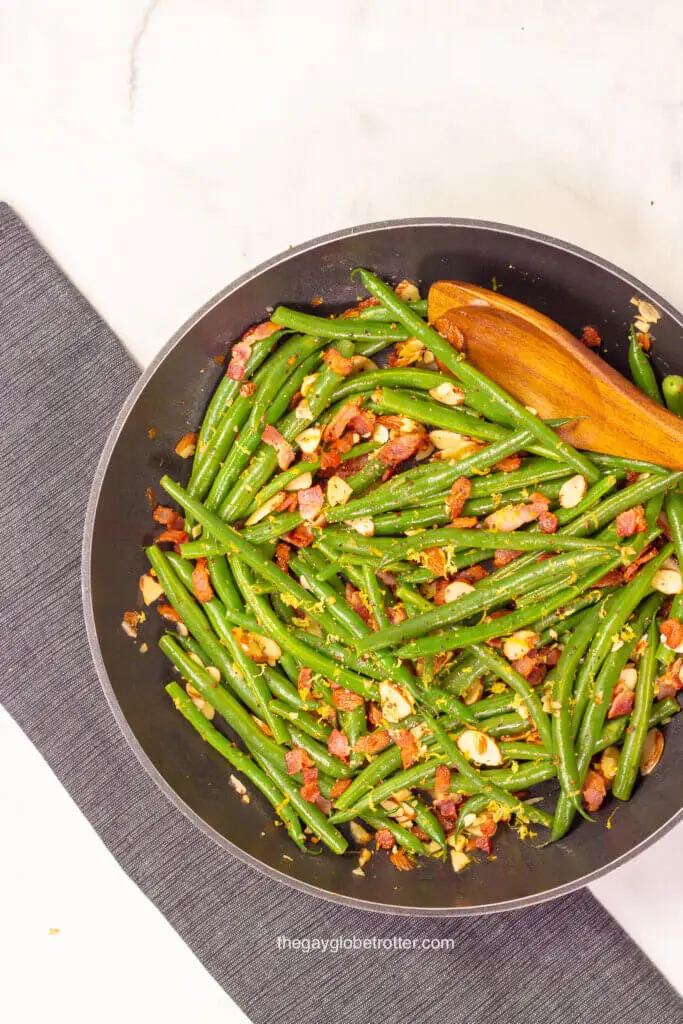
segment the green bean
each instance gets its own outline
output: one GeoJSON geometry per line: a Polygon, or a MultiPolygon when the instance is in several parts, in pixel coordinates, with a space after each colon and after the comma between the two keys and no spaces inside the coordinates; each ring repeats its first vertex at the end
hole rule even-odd
{"type": "Polygon", "coordinates": [[[455,408],[433,401],[409,397],[404,392],[380,388],[373,392],[373,404],[382,413],[402,415],[423,424],[429,424],[434,427],[459,433],[482,440],[497,441],[510,439],[511,431],[478,417],[474,417],[455,408]]]}
{"type": "Polygon", "coordinates": [[[433,781],[436,766],[444,761],[435,758],[425,762],[421,762],[409,768],[398,772],[366,793],[359,801],[346,811],[338,810],[328,819],[334,825],[362,815],[367,809],[374,810],[381,806],[382,802],[392,797],[394,793],[404,789],[410,789],[433,781]]]}
{"type": "Polygon", "coordinates": [[[683,418],[683,377],[678,375],[667,375],[662,382],[662,389],[667,408],[674,414],[683,418]]]}
{"type": "MultiPolygon", "coordinates": [[[[607,722],[604,728],[600,739],[595,748],[595,754],[611,746],[618,744],[626,732],[629,722],[629,717],[624,715],[607,722]]],[[[649,729],[668,721],[682,709],[675,698],[666,698],[656,702],[651,706],[648,724],[649,729]]]]}
{"type": "Polygon", "coordinates": [[[267,799],[283,822],[290,837],[303,852],[309,852],[298,815],[284,798],[282,793],[263,770],[247,755],[242,752],[211,724],[177,683],[173,682],[164,687],[177,709],[196,730],[202,738],[221,754],[235,769],[245,775],[267,799]]]}
{"type": "Polygon", "coordinates": [[[342,730],[348,741],[350,749],[349,764],[352,769],[356,769],[363,764],[363,755],[354,750],[357,743],[367,731],[367,720],[364,704],[350,711],[338,711],[337,716],[342,730]]]}
{"type": "MultiPolygon", "coordinates": [[[[389,312],[380,305],[375,306],[368,306],[358,310],[356,315],[361,319],[377,320],[384,322],[391,320],[389,312]]],[[[427,300],[418,299],[407,301],[406,304],[412,311],[424,318],[427,316],[428,306],[427,300]]]]}
{"type": "Polygon", "coordinates": [[[474,367],[443,338],[402,303],[392,290],[378,278],[366,270],[360,269],[353,273],[358,273],[368,291],[390,310],[399,322],[403,324],[409,335],[419,339],[469,391],[475,391],[483,395],[521,428],[528,430],[541,444],[556,452],[559,458],[593,483],[597,482],[600,477],[599,471],[590,459],[559,438],[543,421],[509,396],[506,392],[474,367]]]}
{"type": "Polygon", "coordinates": [[[647,648],[640,658],[634,706],[628,725],[613,785],[613,794],[619,799],[627,801],[630,797],[637,777],[642,749],[644,745],[654,698],[654,684],[656,672],[656,650],[659,631],[657,621],[653,619],[647,633],[647,648]]]}
{"type": "Polygon", "coordinates": [[[379,628],[384,628],[389,625],[389,621],[385,609],[378,580],[374,572],[370,567],[366,566],[363,575],[365,586],[364,590],[369,602],[371,610],[379,628]]]}
{"type": "Polygon", "coordinates": [[[327,747],[323,745],[301,728],[293,724],[290,729],[293,744],[305,750],[316,764],[329,776],[336,779],[349,778],[353,773],[351,768],[338,758],[328,752],[327,747]]]}
{"type": "Polygon", "coordinates": [[[651,363],[648,356],[638,340],[638,335],[632,325],[629,334],[629,342],[628,359],[633,381],[637,388],[658,404],[663,405],[663,401],[651,363]]]}
{"type": "Polygon", "coordinates": [[[303,732],[325,744],[332,728],[313,715],[280,700],[272,700],[269,705],[274,714],[295,726],[303,732]]]}
{"type": "Polygon", "coordinates": [[[588,489],[583,499],[572,508],[558,508],[555,512],[561,526],[569,523],[587,512],[594,507],[596,503],[614,489],[618,478],[612,473],[602,479],[588,489]]]}
{"type": "Polygon", "coordinates": [[[620,480],[625,478],[628,472],[665,474],[669,472],[665,467],[640,460],[628,459],[620,456],[598,453],[591,453],[591,458],[597,465],[611,473],[615,473],[620,480]]]}
{"type": "Polygon", "coordinates": [[[464,822],[467,817],[471,815],[477,815],[495,803],[488,792],[474,794],[467,798],[460,807],[458,813],[457,825],[455,835],[459,835],[465,826],[464,822]]]}
{"type": "Polygon", "coordinates": [[[375,757],[368,764],[354,779],[349,787],[335,800],[335,807],[340,811],[346,811],[388,775],[398,770],[402,766],[401,753],[399,746],[392,745],[375,757]]]}
{"type": "Polygon", "coordinates": [[[166,631],[166,635],[168,635],[178,642],[184,650],[198,658],[204,668],[211,663],[211,659],[192,635],[184,636],[170,631],[166,631]]]}
{"type": "MultiPolygon", "coordinates": [[[[676,556],[679,566],[683,568],[683,496],[678,492],[671,492],[666,495],[665,504],[666,513],[672,536],[676,556]]],[[[678,620],[683,620],[683,593],[674,595],[670,610],[669,617],[678,620]]],[[[675,652],[669,649],[664,643],[660,641],[656,657],[666,665],[671,664],[675,657],[675,652]]]]}
{"type": "Polygon", "coordinates": [[[475,645],[475,652],[481,663],[493,673],[496,677],[501,679],[509,685],[524,703],[539,734],[543,745],[551,753],[553,749],[553,741],[550,718],[543,709],[540,698],[526,680],[511,666],[507,660],[501,657],[493,650],[484,644],[475,645]]]}
{"type": "Polygon", "coordinates": [[[384,340],[387,345],[400,340],[406,340],[410,335],[396,324],[361,320],[357,318],[344,318],[328,319],[295,311],[279,305],[274,311],[271,317],[272,322],[288,329],[322,338],[373,340],[384,340]]]}
{"type": "Polygon", "coordinates": [[[408,802],[415,812],[415,822],[429,837],[434,842],[445,848],[446,844],[446,838],[442,827],[435,815],[426,806],[419,797],[414,797],[408,802]]]}
{"type": "Polygon", "coordinates": [[[416,855],[427,856],[427,850],[423,842],[408,829],[402,826],[387,814],[377,810],[373,811],[365,810],[362,815],[363,819],[370,825],[377,829],[389,829],[398,844],[416,855]]]}
{"type": "Polygon", "coordinates": [[[536,743],[517,741],[500,742],[499,747],[506,761],[515,760],[548,761],[552,759],[554,762],[554,754],[546,749],[542,746],[536,743]]]}
{"type": "MultiPolygon", "coordinates": [[[[302,698],[291,679],[283,675],[278,671],[268,666],[264,666],[264,675],[272,694],[281,702],[286,703],[293,711],[306,711],[315,710],[317,706],[314,701],[306,700],[302,698]]],[[[282,665],[283,656],[279,660],[282,665]]],[[[271,707],[273,702],[269,702],[271,707]]]]}
{"type": "Polygon", "coordinates": [[[214,588],[224,605],[241,610],[243,605],[224,554],[208,556],[208,565],[211,581],[214,588]]]}
{"type": "Polygon", "coordinates": [[[294,635],[303,643],[320,653],[324,654],[357,673],[369,676],[375,680],[380,681],[386,678],[386,673],[374,665],[369,655],[362,657],[358,656],[351,648],[347,648],[324,637],[318,637],[299,629],[294,635]]]}
{"type": "Polygon", "coordinates": [[[258,754],[254,754],[265,771],[284,793],[293,807],[307,825],[325,844],[333,853],[340,854],[347,849],[348,843],[344,836],[331,824],[324,814],[315,804],[311,803],[301,796],[298,786],[282,770],[278,770],[268,761],[258,754]]]}
{"type": "Polygon", "coordinates": [[[389,367],[360,373],[346,378],[338,388],[335,395],[336,400],[346,399],[360,393],[369,392],[381,387],[413,388],[425,391],[436,388],[449,379],[438,372],[415,367],[403,368],[393,368],[389,367]]]}

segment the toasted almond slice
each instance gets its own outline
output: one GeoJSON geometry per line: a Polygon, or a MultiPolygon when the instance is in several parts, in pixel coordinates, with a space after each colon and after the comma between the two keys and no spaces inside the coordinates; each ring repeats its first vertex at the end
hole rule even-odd
{"type": "Polygon", "coordinates": [[[519,630],[505,639],[503,643],[503,652],[506,658],[510,661],[514,661],[522,658],[534,648],[540,638],[538,634],[530,630],[519,630]]]}
{"type": "Polygon", "coordinates": [[[628,663],[619,673],[617,684],[632,691],[636,688],[638,677],[638,672],[634,665],[628,663]]]}
{"type": "Polygon", "coordinates": [[[476,679],[461,693],[460,698],[464,704],[468,706],[476,703],[482,698],[484,686],[481,678],[476,679]]]}
{"type": "Polygon", "coordinates": [[[374,441],[381,444],[386,443],[390,438],[390,433],[388,428],[383,424],[378,423],[375,427],[372,436],[374,441]]]}
{"type": "Polygon", "coordinates": [[[425,350],[422,356],[422,363],[427,366],[433,365],[437,361],[433,353],[429,349],[425,349],[425,350]]]}
{"type": "Polygon", "coordinates": [[[323,432],[323,428],[319,426],[314,426],[306,429],[296,436],[295,441],[304,454],[313,454],[318,448],[321,442],[323,432]]]}
{"type": "Polygon", "coordinates": [[[144,573],[139,580],[139,587],[144,603],[148,606],[162,596],[164,592],[158,581],[148,573],[144,573]]]}
{"type": "Polygon", "coordinates": [[[207,673],[216,683],[220,683],[221,679],[220,671],[217,667],[212,665],[208,665],[205,669],[207,673]]]}
{"type": "Polygon", "coordinates": [[[375,529],[374,522],[371,517],[363,517],[356,519],[348,520],[346,524],[347,526],[362,536],[369,537],[374,535],[375,529]]]}
{"type": "Polygon", "coordinates": [[[600,772],[609,783],[615,778],[617,773],[620,755],[620,751],[618,747],[614,746],[610,746],[604,750],[600,759],[600,772]]]}
{"type": "Polygon", "coordinates": [[[638,310],[639,318],[648,324],[658,322],[661,317],[661,315],[654,305],[648,301],[637,297],[632,297],[630,301],[638,310]]]}
{"type": "Polygon", "coordinates": [[[358,870],[362,870],[362,869],[372,857],[372,851],[366,847],[362,848],[359,854],[358,863],[358,870]]]}
{"type": "Polygon", "coordinates": [[[281,656],[282,652],[278,644],[270,638],[244,629],[240,627],[233,627],[232,634],[242,651],[252,660],[258,664],[268,663],[272,667],[281,656]]]}
{"type": "Polygon", "coordinates": [[[187,433],[181,438],[175,447],[175,451],[181,458],[186,459],[194,455],[196,450],[196,446],[198,435],[197,433],[187,433]]]}
{"type": "Polygon", "coordinates": [[[680,571],[672,569],[662,569],[656,571],[652,580],[652,588],[666,595],[673,595],[681,593],[683,589],[683,581],[680,571]]]}
{"type": "Polygon", "coordinates": [[[371,841],[372,836],[358,821],[352,821],[350,824],[350,830],[352,838],[357,844],[362,845],[371,841]]]}
{"type": "Polygon", "coordinates": [[[395,346],[396,359],[395,364],[396,367],[405,367],[413,364],[420,360],[425,349],[425,345],[419,340],[413,337],[401,342],[398,342],[395,346]]]}
{"type": "Polygon", "coordinates": [[[470,863],[470,859],[468,855],[462,851],[452,850],[450,852],[451,865],[454,872],[459,872],[470,863]]]}
{"type": "Polygon", "coordinates": [[[312,487],[313,478],[311,471],[306,471],[293,479],[286,485],[285,490],[289,492],[294,492],[312,487]]]}
{"type": "Polygon", "coordinates": [[[439,452],[439,457],[458,460],[481,449],[483,445],[478,441],[456,432],[440,430],[432,430],[429,434],[430,441],[439,452]]]}
{"type": "Polygon", "coordinates": [[[640,771],[642,775],[649,775],[657,765],[662,755],[664,748],[664,734],[657,728],[653,728],[647,733],[640,760],[640,771]]]}
{"type": "Polygon", "coordinates": [[[407,280],[402,280],[394,289],[395,293],[401,301],[405,302],[418,301],[420,298],[420,293],[418,287],[413,283],[407,280]]]}
{"type": "Polygon", "coordinates": [[[462,753],[471,761],[489,766],[497,766],[503,763],[503,755],[498,745],[494,739],[481,731],[474,729],[467,729],[459,735],[456,742],[462,753]]]}
{"type": "Polygon", "coordinates": [[[209,722],[214,718],[215,710],[211,704],[203,698],[200,692],[188,681],[185,688],[193,703],[209,722]]]}
{"type": "Polygon", "coordinates": [[[465,400],[465,392],[449,381],[445,381],[434,388],[429,389],[428,393],[434,400],[439,402],[448,406],[458,406],[463,404],[465,400]]]}
{"type": "Polygon", "coordinates": [[[303,397],[307,397],[313,389],[318,379],[319,373],[316,373],[305,376],[301,384],[300,390],[303,397]]]}
{"type": "Polygon", "coordinates": [[[256,524],[269,515],[274,513],[279,504],[282,499],[282,491],[279,491],[266,501],[247,518],[246,525],[249,526],[256,524]]]}
{"type": "Polygon", "coordinates": [[[397,723],[412,713],[413,709],[413,700],[400,686],[384,679],[379,684],[379,690],[383,716],[388,723],[393,724],[397,723]]]}
{"type": "Polygon", "coordinates": [[[367,357],[362,355],[355,355],[351,357],[353,366],[352,371],[352,375],[364,372],[372,372],[378,369],[377,364],[367,357]]]}
{"type": "Polygon", "coordinates": [[[331,506],[345,505],[354,491],[347,482],[342,478],[338,476],[333,476],[328,480],[327,489],[327,500],[331,506]]]}
{"type": "Polygon", "coordinates": [[[559,503],[561,507],[566,509],[575,507],[582,500],[586,493],[588,487],[586,478],[582,474],[577,474],[565,482],[561,487],[559,493],[559,503]]]}
{"type": "Polygon", "coordinates": [[[464,581],[459,581],[455,580],[447,585],[443,592],[443,602],[446,604],[450,603],[469,593],[473,592],[475,588],[470,584],[464,581]]]}

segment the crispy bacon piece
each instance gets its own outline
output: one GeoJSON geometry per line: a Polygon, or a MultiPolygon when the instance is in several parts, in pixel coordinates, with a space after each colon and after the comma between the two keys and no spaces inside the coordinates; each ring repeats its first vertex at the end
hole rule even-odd
{"type": "Polygon", "coordinates": [[[226,372],[226,376],[232,380],[239,381],[243,379],[246,371],[246,366],[251,354],[251,345],[244,341],[242,341],[233,346],[231,353],[231,357],[226,372]]]}
{"type": "Polygon", "coordinates": [[[593,326],[584,326],[580,340],[587,348],[598,348],[601,344],[602,340],[598,331],[593,326]]]}
{"type": "Polygon", "coordinates": [[[602,774],[592,769],[590,769],[587,773],[582,789],[582,793],[585,806],[589,812],[594,812],[598,810],[604,801],[607,792],[606,781],[602,774]]]}
{"type": "Polygon", "coordinates": [[[358,694],[353,691],[333,684],[332,703],[337,710],[347,711],[351,711],[363,704],[363,698],[358,694]]]}
{"type": "Polygon", "coordinates": [[[263,442],[276,450],[278,465],[281,470],[285,470],[294,462],[295,456],[294,450],[291,444],[279,433],[275,427],[271,425],[267,425],[264,429],[261,438],[263,442]]]}
{"type": "Polygon", "coordinates": [[[419,756],[419,750],[415,738],[409,730],[398,730],[393,733],[394,741],[400,749],[402,765],[404,769],[408,768],[418,760],[419,756]]]}
{"type": "Polygon", "coordinates": [[[418,826],[413,824],[412,831],[413,835],[414,835],[423,842],[426,842],[430,841],[430,836],[422,828],[418,826]]]}
{"type": "Polygon", "coordinates": [[[354,746],[354,751],[369,756],[376,754],[387,748],[390,744],[390,738],[388,734],[385,730],[375,729],[374,731],[360,737],[354,746]]]}
{"type": "Polygon", "coordinates": [[[348,309],[341,314],[341,318],[354,318],[358,317],[360,312],[366,308],[373,307],[380,305],[379,300],[373,297],[368,297],[360,302],[355,306],[348,309]]]}
{"type": "Polygon", "coordinates": [[[394,845],[394,836],[388,828],[381,828],[376,831],[375,836],[375,840],[377,848],[390,850],[394,845]]]}
{"type": "Polygon", "coordinates": [[[374,728],[381,726],[384,719],[381,707],[376,702],[370,701],[367,705],[367,719],[369,724],[374,728]]]}
{"type": "Polygon", "coordinates": [[[593,586],[598,589],[615,586],[617,586],[623,582],[623,574],[621,568],[616,568],[609,571],[596,582],[593,586]]]}
{"type": "Polygon", "coordinates": [[[632,713],[635,700],[635,693],[626,686],[617,685],[614,692],[607,716],[608,719],[612,719],[632,713]]]}
{"type": "Polygon", "coordinates": [[[347,581],[345,589],[345,599],[350,606],[373,631],[377,631],[378,625],[374,616],[365,603],[359,590],[347,581]]]}
{"type": "Polygon", "coordinates": [[[156,538],[156,542],[167,542],[175,544],[182,544],[187,543],[189,539],[188,535],[184,530],[178,529],[166,529],[156,538]]]}
{"type": "Polygon", "coordinates": [[[182,618],[175,608],[174,608],[169,604],[163,603],[157,605],[157,611],[162,617],[168,621],[178,623],[182,622],[182,618]]]}
{"type": "Polygon", "coordinates": [[[252,381],[245,381],[240,388],[240,393],[241,397],[246,398],[250,397],[255,393],[256,389],[256,384],[252,381]]]}
{"type": "Polygon", "coordinates": [[[251,345],[259,341],[264,340],[281,329],[279,325],[271,321],[264,321],[249,328],[243,335],[241,341],[251,345]]]}
{"type": "Polygon", "coordinates": [[[183,529],[184,519],[177,511],[170,507],[157,505],[152,512],[152,516],[155,521],[172,529],[182,531],[183,529]]]}
{"type": "Polygon", "coordinates": [[[475,850],[480,850],[488,854],[491,852],[491,847],[490,838],[487,836],[481,835],[483,836],[472,836],[467,840],[466,850],[469,852],[475,850]]]}
{"type": "Polygon", "coordinates": [[[355,396],[343,405],[337,412],[325,428],[323,438],[326,443],[340,439],[349,424],[361,407],[362,403],[362,396],[355,396]]]}
{"type": "Polygon", "coordinates": [[[451,520],[450,526],[454,528],[471,529],[478,525],[478,521],[477,517],[457,517],[451,520]]]}
{"type": "Polygon", "coordinates": [[[473,586],[490,575],[482,565],[477,564],[468,567],[457,572],[453,578],[456,581],[466,582],[473,586]]]}
{"type": "Polygon", "coordinates": [[[394,605],[386,607],[386,613],[387,619],[390,625],[397,625],[407,620],[408,616],[404,605],[400,602],[394,605]]]}
{"type": "Polygon", "coordinates": [[[658,701],[667,697],[673,697],[679,690],[683,689],[683,680],[681,676],[683,672],[683,658],[677,658],[662,676],[657,678],[655,682],[655,691],[658,701]]]}
{"type": "Polygon", "coordinates": [[[644,509],[642,505],[637,505],[632,508],[619,513],[616,518],[616,531],[617,537],[623,538],[632,536],[637,533],[641,533],[647,531],[647,522],[645,518],[644,509]]]}
{"type": "Polygon", "coordinates": [[[539,516],[538,521],[541,532],[545,534],[554,534],[559,529],[559,519],[555,514],[549,511],[543,511],[539,516]]]}
{"type": "Polygon", "coordinates": [[[509,549],[499,549],[495,551],[493,562],[494,568],[501,568],[512,562],[522,554],[522,552],[509,549]]]}
{"type": "MultiPolygon", "coordinates": [[[[333,440],[330,443],[330,450],[339,454],[340,456],[346,454],[354,447],[356,440],[353,433],[348,433],[343,436],[333,440]]],[[[345,471],[345,475],[350,475],[350,471],[347,467],[345,471]]],[[[346,462],[342,465],[346,466],[346,462]]]]}
{"type": "Polygon", "coordinates": [[[338,468],[341,465],[342,459],[340,454],[335,451],[323,451],[320,456],[320,470],[325,471],[338,468]]]}
{"type": "Polygon", "coordinates": [[[350,421],[348,425],[349,429],[357,433],[362,437],[366,438],[371,436],[374,429],[376,418],[375,414],[368,410],[360,409],[350,421]]]}
{"type": "Polygon", "coordinates": [[[316,765],[311,767],[304,767],[302,771],[303,784],[300,790],[300,795],[309,802],[313,803],[317,803],[321,795],[318,785],[318,769],[316,765]]]}
{"type": "Polygon", "coordinates": [[[520,455],[511,455],[501,460],[492,467],[499,471],[506,473],[516,471],[521,467],[522,461],[520,455]]]}
{"type": "Polygon", "coordinates": [[[402,850],[398,850],[389,854],[389,858],[398,871],[408,871],[413,870],[416,866],[416,862],[402,850]]]}
{"type": "Polygon", "coordinates": [[[302,748],[298,747],[294,747],[293,749],[286,751],[284,756],[287,772],[287,774],[292,775],[296,774],[305,768],[313,766],[314,763],[306,751],[302,748]]]}
{"type": "Polygon", "coordinates": [[[626,474],[626,480],[628,484],[635,483],[639,479],[640,473],[636,471],[628,470],[626,474]]]}
{"type": "Polygon", "coordinates": [[[333,729],[327,739],[327,749],[330,754],[343,760],[347,760],[350,752],[350,746],[347,738],[344,733],[337,729],[333,729]]]}
{"type": "Polygon", "coordinates": [[[298,502],[299,509],[303,518],[309,522],[314,522],[323,508],[325,497],[321,486],[317,484],[311,487],[303,489],[297,492],[298,502]]]}
{"type": "Polygon", "coordinates": [[[554,645],[549,645],[540,649],[539,653],[545,664],[553,668],[559,661],[561,655],[561,651],[559,647],[554,645]]]}
{"type": "Polygon", "coordinates": [[[352,780],[350,779],[336,779],[330,789],[330,796],[334,801],[341,796],[351,784],[352,780]]]}
{"type": "Polygon", "coordinates": [[[313,673],[310,667],[305,666],[300,668],[297,679],[297,690],[302,699],[306,700],[310,698],[311,694],[313,673]]]}
{"type": "Polygon", "coordinates": [[[434,786],[434,800],[438,803],[448,798],[450,789],[451,773],[450,768],[444,764],[440,764],[436,767],[434,786]]]}
{"type": "Polygon", "coordinates": [[[289,559],[291,555],[291,547],[287,544],[283,542],[279,542],[276,546],[274,556],[275,562],[280,569],[285,572],[288,572],[289,559]]]}
{"type": "Polygon", "coordinates": [[[435,576],[442,577],[446,574],[447,560],[444,551],[436,547],[424,549],[420,554],[420,561],[423,566],[431,571],[435,576]]]}
{"type": "Polygon", "coordinates": [[[353,362],[352,358],[343,356],[336,348],[332,347],[324,352],[321,357],[322,361],[328,365],[334,373],[344,377],[349,376],[353,369],[353,362]]]}
{"type": "Polygon", "coordinates": [[[422,435],[417,433],[399,435],[385,443],[378,451],[378,457],[382,463],[390,467],[396,466],[415,455],[422,444],[422,435]]]}
{"type": "Polygon", "coordinates": [[[302,523],[284,537],[286,541],[298,548],[306,547],[313,543],[314,538],[314,534],[310,527],[302,523]]]}
{"type": "Polygon", "coordinates": [[[209,575],[208,563],[206,558],[200,558],[196,560],[195,567],[192,573],[192,583],[194,594],[201,603],[205,603],[213,599],[214,594],[209,575]]]}
{"type": "Polygon", "coordinates": [[[683,642],[683,622],[675,618],[668,618],[660,624],[660,634],[666,646],[673,650],[679,647],[683,642]]]}
{"type": "Polygon", "coordinates": [[[630,581],[637,573],[642,566],[658,554],[658,548],[654,545],[650,545],[627,566],[622,569],[622,575],[624,582],[630,581]]]}
{"type": "Polygon", "coordinates": [[[518,659],[512,661],[511,664],[516,671],[533,686],[537,685],[543,681],[547,671],[545,666],[538,651],[531,651],[518,659]]]}
{"type": "Polygon", "coordinates": [[[469,478],[462,476],[455,480],[451,487],[449,495],[447,499],[447,505],[452,519],[458,518],[460,515],[466,502],[470,496],[472,488],[472,483],[469,478]]]}

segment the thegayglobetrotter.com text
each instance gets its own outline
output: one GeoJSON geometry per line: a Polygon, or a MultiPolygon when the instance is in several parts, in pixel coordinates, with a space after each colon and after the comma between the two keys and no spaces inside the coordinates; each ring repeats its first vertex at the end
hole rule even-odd
{"type": "Polygon", "coordinates": [[[294,937],[279,935],[276,939],[277,950],[310,953],[315,952],[332,953],[362,951],[427,951],[452,950],[456,947],[454,938],[405,937],[401,936],[335,936],[327,938],[310,936],[294,937]]]}

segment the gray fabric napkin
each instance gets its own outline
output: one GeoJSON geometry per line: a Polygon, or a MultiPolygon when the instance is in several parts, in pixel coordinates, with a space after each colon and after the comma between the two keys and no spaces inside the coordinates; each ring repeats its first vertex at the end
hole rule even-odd
{"type": "Polygon", "coordinates": [[[84,511],[93,470],[111,423],[139,372],[121,344],[8,207],[0,205],[0,344],[5,538],[0,595],[0,699],[38,749],[128,875],[157,906],[228,993],[257,1024],[361,1024],[418,1021],[422,1024],[541,1024],[612,1020],[625,1024],[672,1024],[683,1019],[683,1003],[653,966],[587,891],[516,914],[450,920],[392,917],[348,909],[286,888],[233,859],[198,831],[156,790],[119,734],[96,677],[87,646],[79,594],[79,560],[84,511]],[[343,952],[277,948],[277,935],[295,939],[454,939],[453,950],[360,950],[343,952]]]}

